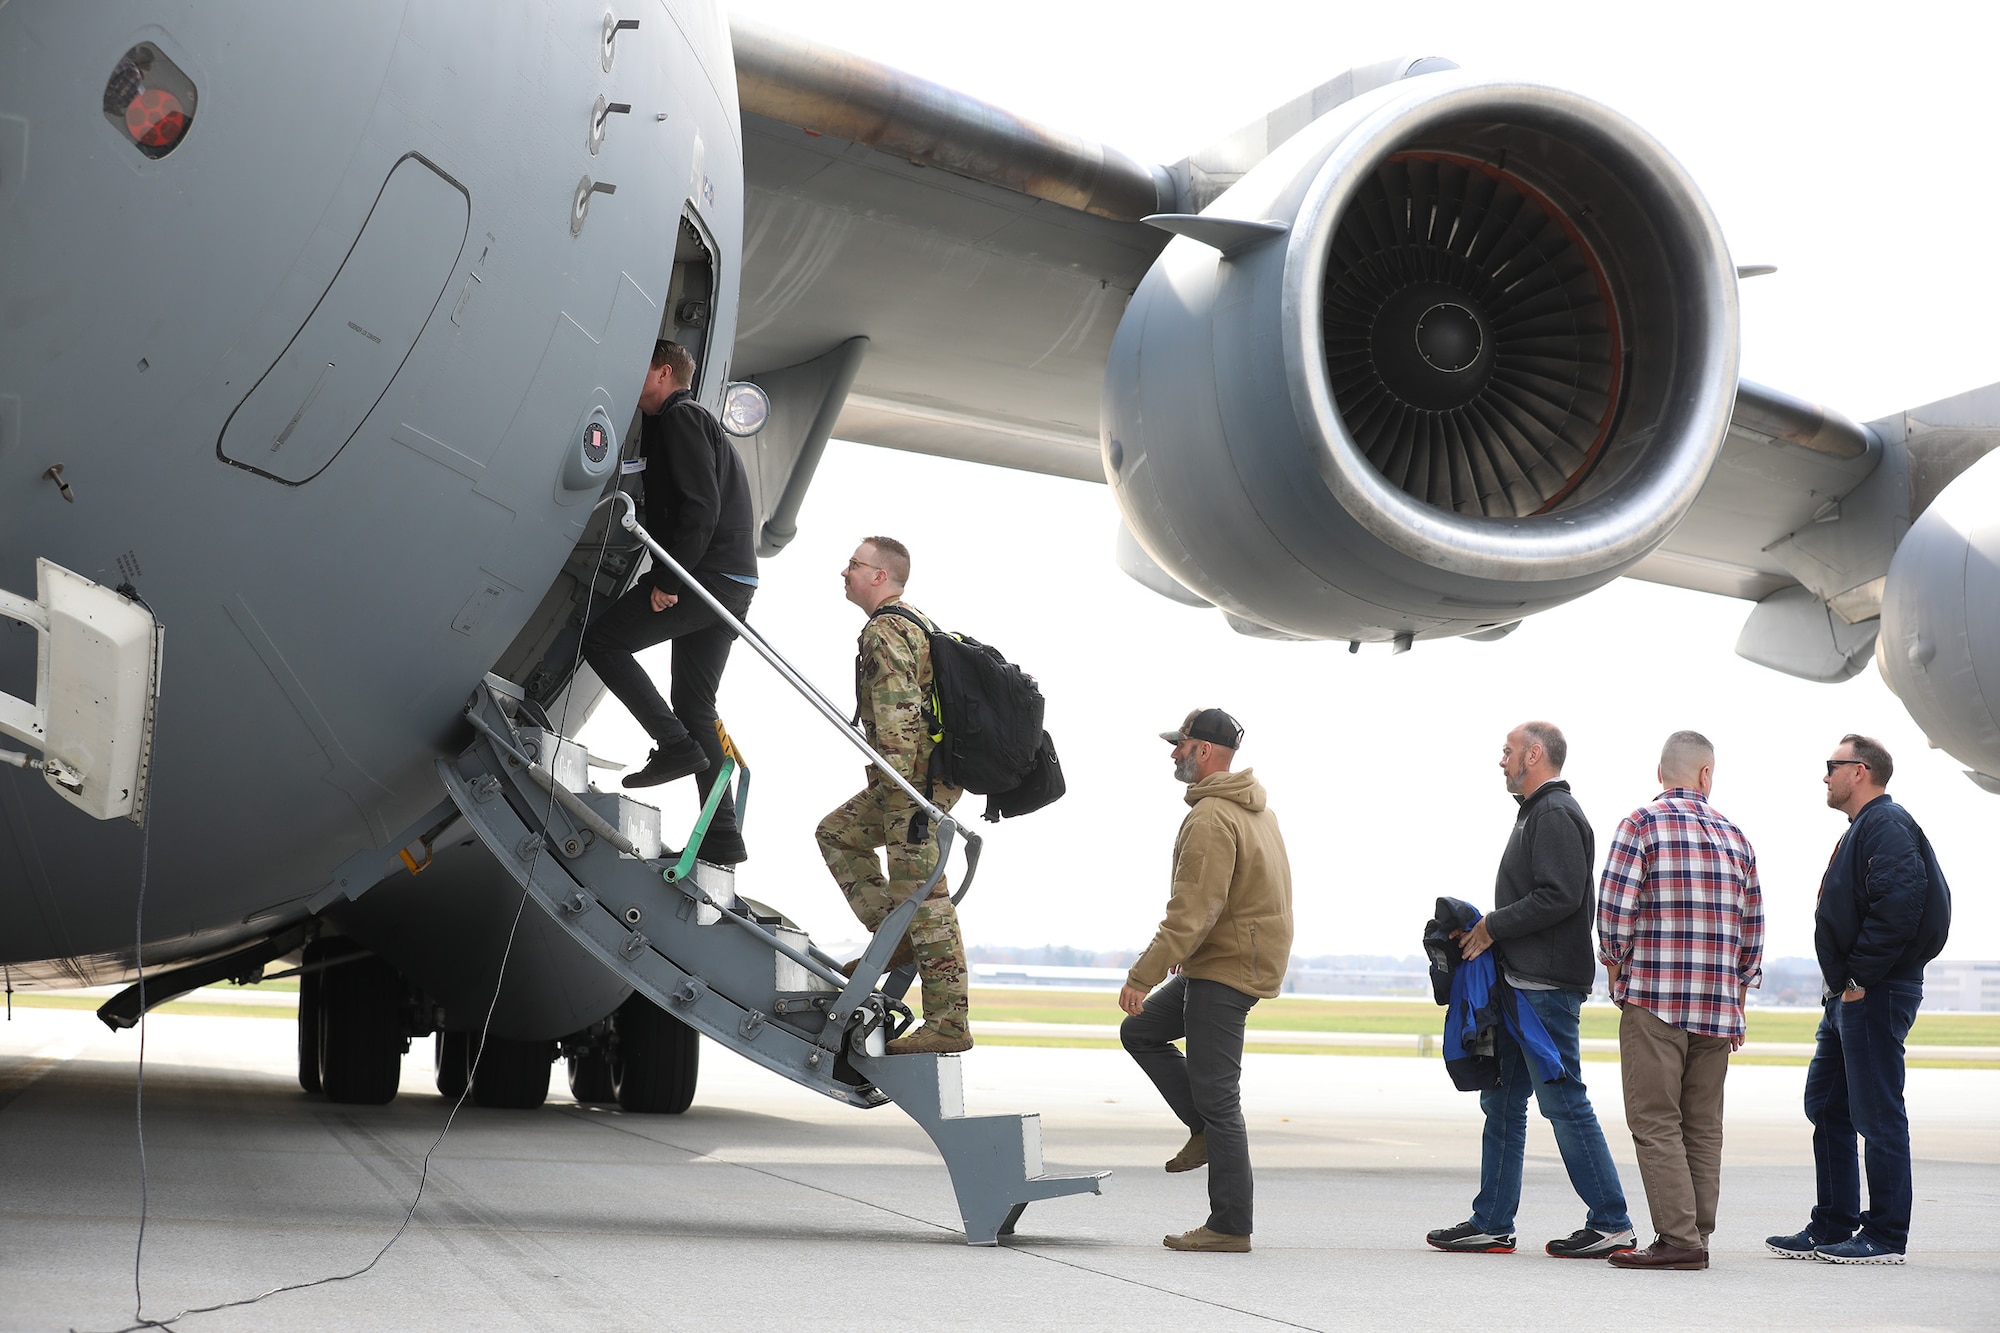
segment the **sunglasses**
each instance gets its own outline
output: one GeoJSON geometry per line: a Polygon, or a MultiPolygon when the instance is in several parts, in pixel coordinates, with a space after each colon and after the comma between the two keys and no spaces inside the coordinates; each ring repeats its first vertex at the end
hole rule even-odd
{"type": "Polygon", "coordinates": [[[1843,765],[1857,765],[1865,768],[1870,767],[1866,762],[1857,759],[1841,760],[1830,759],[1825,761],[1827,776],[1833,775],[1837,768],[1843,765]]]}

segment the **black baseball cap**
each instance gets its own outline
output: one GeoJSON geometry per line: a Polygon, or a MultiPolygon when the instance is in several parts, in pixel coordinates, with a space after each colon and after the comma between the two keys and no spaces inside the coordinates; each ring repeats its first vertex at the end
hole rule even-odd
{"type": "Polygon", "coordinates": [[[1160,733],[1161,739],[1177,745],[1188,739],[1198,740],[1232,749],[1239,748],[1244,732],[1242,725],[1230,714],[1218,707],[1192,710],[1177,730],[1160,733]]]}

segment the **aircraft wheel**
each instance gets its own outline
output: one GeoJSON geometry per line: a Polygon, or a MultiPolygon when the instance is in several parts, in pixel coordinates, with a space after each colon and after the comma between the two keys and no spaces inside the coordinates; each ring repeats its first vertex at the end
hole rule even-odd
{"type": "MultiPolygon", "coordinates": [[[[314,1094],[322,1092],[320,1060],[320,972],[301,973],[299,980],[299,998],[297,1020],[297,1074],[299,1085],[305,1093],[314,1094]]],[[[315,962],[324,954],[319,945],[315,943],[306,946],[302,953],[302,965],[315,962]]]]}
{"type": "Polygon", "coordinates": [[[624,1110],[647,1113],[680,1114],[691,1106],[698,1078],[699,1038],[695,1030],[656,1006],[643,995],[634,994],[615,1013],[611,1068],[616,1103],[624,1110]]]}
{"type": "Polygon", "coordinates": [[[609,1053],[600,1047],[593,1047],[580,1054],[573,1054],[566,1057],[568,1084],[573,1098],[580,1104],[611,1104],[617,1101],[609,1053]]]}
{"type": "Polygon", "coordinates": [[[440,1095],[455,1101],[463,1096],[469,1084],[470,1052],[471,1033],[439,1031],[434,1036],[435,1085],[440,1095]]]}
{"type": "Polygon", "coordinates": [[[518,1041],[489,1035],[478,1057],[472,1080],[472,1101],[479,1106],[500,1109],[531,1109],[541,1106],[547,1098],[555,1049],[553,1041],[518,1041]]]}
{"type": "Polygon", "coordinates": [[[352,1104],[387,1104],[398,1092],[405,1037],[403,1021],[404,985],[395,970],[379,958],[365,957],[323,970],[319,998],[320,1083],[330,1102],[352,1104]]]}

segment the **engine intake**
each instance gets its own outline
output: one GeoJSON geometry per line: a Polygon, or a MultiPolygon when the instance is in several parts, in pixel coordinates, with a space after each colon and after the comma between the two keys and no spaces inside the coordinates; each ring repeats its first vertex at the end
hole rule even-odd
{"type": "Polygon", "coordinates": [[[1134,536],[1173,578],[1237,616],[1292,635],[1373,640],[1474,633],[1574,598],[1614,578],[1656,548],[1693,503],[1726,432],[1736,381],[1736,282],[1726,247],[1699,191],[1662,147],[1615,112],[1560,90],[1447,72],[1401,82],[1342,105],[1293,138],[1213,204],[1203,217],[1286,222],[1264,242],[1202,243],[1220,232],[1184,227],[1137,291],[1113,342],[1102,413],[1106,468],[1134,536]]]}

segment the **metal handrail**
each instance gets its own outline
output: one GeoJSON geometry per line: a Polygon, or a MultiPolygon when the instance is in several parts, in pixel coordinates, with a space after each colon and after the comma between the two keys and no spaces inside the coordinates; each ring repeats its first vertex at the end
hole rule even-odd
{"type": "MultiPolygon", "coordinates": [[[[867,757],[870,763],[921,807],[936,827],[938,855],[929,876],[891,910],[871,936],[871,942],[830,1008],[829,1020],[815,1042],[827,1051],[834,1051],[849,1019],[874,990],[874,981],[883,971],[896,942],[904,937],[917,910],[943,876],[955,836],[964,838],[966,867],[959,891],[951,897],[954,904],[963,900],[976,873],[982,839],[920,791],[891,764],[838,708],[760,635],[732,613],[657,542],[638,521],[635,503],[627,492],[613,491],[593,508],[616,502],[624,506],[620,524],[643,542],[655,560],[704,601],[728,627],[741,637],[843,736],[867,757]]],[[[800,955],[771,936],[771,941],[797,962],[800,955]]],[[[754,923],[733,917],[737,924],[754,928],[754,923]]]]}

